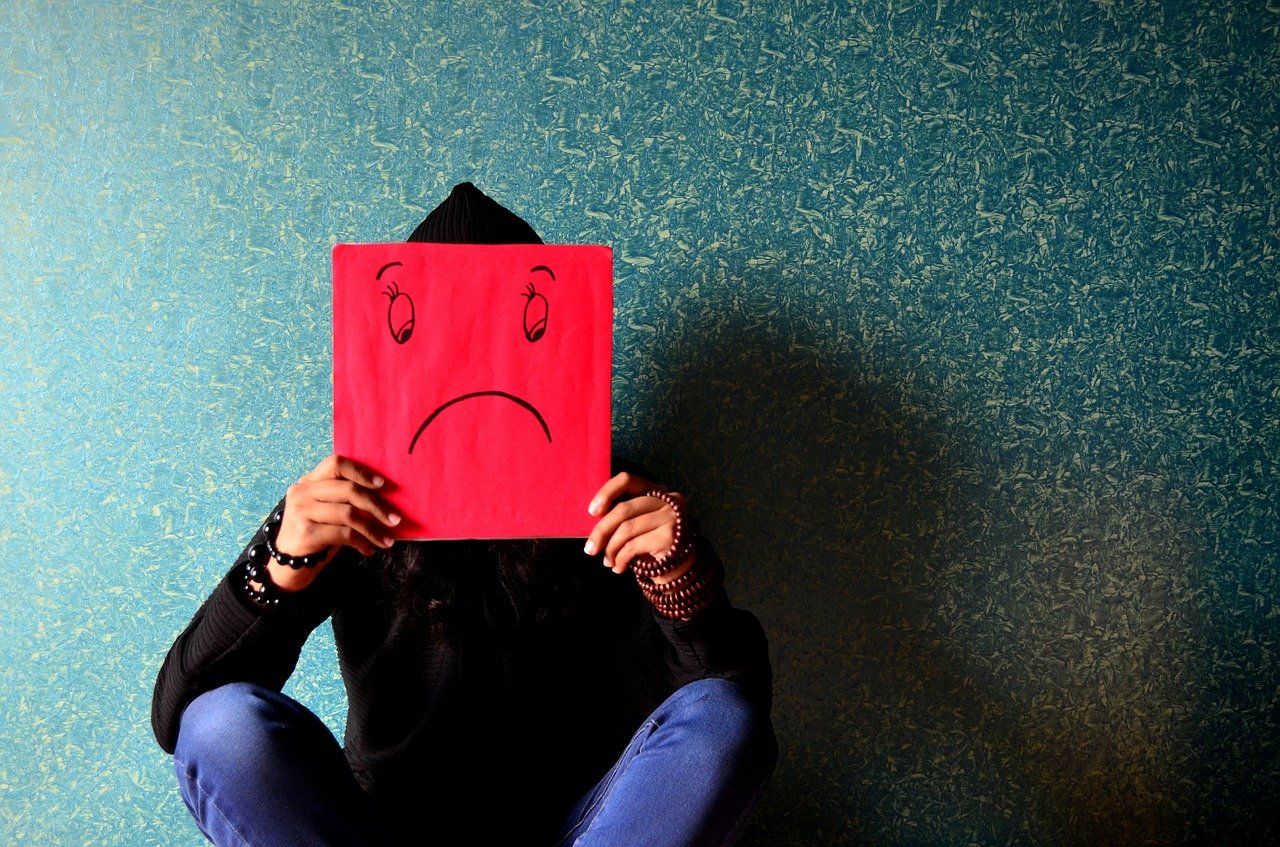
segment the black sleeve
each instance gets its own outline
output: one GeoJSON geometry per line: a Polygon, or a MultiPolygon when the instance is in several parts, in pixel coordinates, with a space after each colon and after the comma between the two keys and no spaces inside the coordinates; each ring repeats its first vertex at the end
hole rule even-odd
{"type": "MultiPolygon", "coordinates": [[[[674,620],[652,613],[667,643],[666,660],[675,686],[679,687],[694,680],[712,677],[729,679],[742,685],[749,696],[769,709],[772,701],[772,672],[765,633],[757,618],[749,612],[732,606],[725,591],[722,587],[710,606],[689,620],[674,620]]],[[[710,544],[700,538],[696,552],[700,558],[718,556],[710,544]]]]}
{"type": "MultiPolygon", "coordinates": [[[[688,621],[667,619],[660,615],[644,600],[648,617],[655,622],[665,642],[665,656],[668,673],[675,688],[699,679],[714,677],[729,679],[742,685],[753,699],[770,709],[772,701],[772,672],[765,633],[757,618],[750,612],[732,606],[725,590],[721,587],[710,606],[688,621]]],[[[654,482],[658,482],[645,466],[615,454],[612,459],[612,473],[628,472],[654,482]]],[[[696,552],[703,559],[718,558],[718,554],[705,538],[699,537],[696,552]]],[[[698,533],[698,521],[689,517],[693,530],[698,533]]]]}
{"type": "Polygon", "coordinates": [[[279,605],[266,610],[256,605],[243,593],[243,569],[249,546],[262,541],[261,527],[170,649],[157,676],[152,703],[152,727],[158,743],[169,754],[176,748],[181,716],[187,705],[199,695],[229,682],[248,681],[279,691],[294,669],[306,638],[331,614],[336,597],[334,576],[348,550],[331,562],[308,588],[295,594],[283,595],[279,605]]]}

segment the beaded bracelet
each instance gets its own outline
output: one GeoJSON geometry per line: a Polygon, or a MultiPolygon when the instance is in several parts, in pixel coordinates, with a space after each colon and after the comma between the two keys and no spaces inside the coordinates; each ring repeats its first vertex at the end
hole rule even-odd
{"type": "Polygon", "coordinates": [[[702,568],[699,562],[695,562],[694,566],[690,568],[679,576],[664,583],[657,583],[653,579],[637,574],[636,578],[642,591],[655,596],[670,594],[691,584],[702,575],[702,568]]]}
{"type": "Polygon", "coordinates": [[[327,549],[301,556],[294,556],[280,552],[275,543],[284,517],[284,509],[279,509],[264,524],[262,529],[267,552],[280,564],[291,568],[295,570],[314,567],[324,560],[327,554],[327,549]]]}
{"type": "Polygon", "coordinates": [[[699,559],[691,568],[676,579],[666,583],[659,584],[647,579],[636,578],[642,593],[652,602],[657,605],[670,605],[678,601],[696,598],[709,593],[720,584],[723,575],[722,566],[714,560],[709,564],[699,559]]]}
{"type": "Polygon", "coordinates": [[[258,606],[265,608],[273,607],[279,605],[279,590],[271,580],[268,565],[270,554],[266,544],[256,543],[250,546],[243,571],[242,588],[247,597],[258,606]],[[257,583],[261,588],[255,588],[253,583],[257,583]]]}
{"type": "Polygon", "coordinates": [[[328,555],[326,550],[302,556],[294,556],[280,552],[275,543],[284,518],[284,509],[277,509],[262,526],[262,542],[252,544],[247,552],[247,558],[242,575],[242,588],[246,596],[257,605],[264,608],[279,606],[281,592],[271,579],[268,563],[274,558],[277,563],[295,569],[315,567],[328,555]],[[254,588],[255,583],[260,587],[254,588]]]}
{"type": "Polygon", "coordinates": [[[675,514],[672,543],[667,549],[656,555],[646,553],[635,557],[631,563],[631,568],[638,578],[644,577],[649,579],[666,574],[676,569],[693,551],[693,534],[685,532],[683,508],[669,492],[657,489],[650,489],[642,495],[658,499],[669,505],[675,514]]]}
{"type": "Polygon", "coordinates": [[[689,619],[707,608],[714,600],[723,582],[723,565],[718,558],[712,558],[709,567],[701,559],[687,572],[666,585],[655,585],[652,590],[641,581],[641,590],[660,616],[671,619],[689,619]],[[677,587],[664,591],[668,585],[677,587]],[[697,574],[686,581],[689,574],[697,574]]]}

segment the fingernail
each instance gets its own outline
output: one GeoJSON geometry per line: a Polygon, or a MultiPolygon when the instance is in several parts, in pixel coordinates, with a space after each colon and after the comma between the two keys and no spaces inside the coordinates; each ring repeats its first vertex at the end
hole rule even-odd
{"type": "Polygon", "coordinates": [[[594,542],[588,539],[584,546],[584,552],[588,555],[594,555],[597,551],[594,542]]]}
{"type": "Polygon", "coordinates": [[[589,505],[587,510],[589,514],[595,515],[599,511],[601,504],[598,499],[593,499],[589,505]]]}
{"type": "Polygon", "coordinates": [[[385,481],[382,476],[374,476],[372,482],[372,486],[376,488],[382,487],[385,481]]]}
{"type": "Polygon", "coordinates": [[[398,514],[392,513],[388,515],[388,521],[392,526],[399,525],[402,519],[398,514]]]}
{"type": "Polygon", "coordinates": [[[389,548],[394,545],[395,540],[392,536],[385,536],[383,539],[383,546],[389,548]]]}

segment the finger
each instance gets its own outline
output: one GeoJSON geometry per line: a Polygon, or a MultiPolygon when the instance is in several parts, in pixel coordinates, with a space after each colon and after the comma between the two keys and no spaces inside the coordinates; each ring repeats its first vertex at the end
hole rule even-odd
{"type": "Polygon", "coordinates": [[[640,512],[619,523],[617,527],[604,542],[604,557],[606,561],[612,563],[615,557],[624,544],[635,538],[658,529],[670,520],[663,517],[662,510],[640,512]]]}
{"type": "Polygon", "coordinates": [[[303,476],[299,481],[310,481],[314,480],[334,478],[338,475],[337,468],[337,462],[339,457],[335,454],[331,454],[317,464],[315,468],[303,476]]]}
{"type": "Polygon", "coordinates": [[[341,477],[355,482],[366,487],[375,489],[380,488],[384,485],[385,479],[366,465],[344,457],[337,457],[337,471],[341,477]]]}
{"type": "Polygon", "coordinates": [[[610,565],[613,571],[620,574],[628,570],[636,558],[645,554],[655,554],[669,548],[674,534],[659,528],[629,540],[618,550],[610,565]]]}
{"type": "Polygon", "coordinates": [[[325,533],[328,539],[326,546],[333,548],[351,547],[365,557],[373,556],[381,548],[373,543],[365,536],[349,527],[333,527],[325,533]]]}
{"type": "Polygon", "coordinates": [[[660,512],[653,512],[624,522],[610,540],[604,558],[605,563],[618,573],[625,572],[635,557],[644,554],[657,554],[669,548],[675,539],[670,520],[663,518],[660,512]]]}
{"type": "Polygon", "coordinates": [[[356,547],[367,555],[373,551],[360,548],[359,544],[362,540],[377,547],[388,548],[394,543],[394,539],[379,522],[366,512],[348,503],[332,503],[317,501],[306,508],[308,523],[303,529],[304,540],[308,543],[318,543],[323,540],[326,546],[334,544],[336,538],[341,543],[356,547]]]}
{"type": "Polygon", "coordinates": [[[600,516],[605,514],[617,498],[625,494],[636,495],[655,487],[653,483],[641,477],[626,472],[622,472],[609,479],[594,496],[588,507],[589,514],[600,516]]]}
{"type": "Polygon", "coordinates": [[[385,482],[384,478],[366,466],[351,459],[333,454],[324,459],[313,471],[302,478],[306,481],[318,481],[328,479],[347,479],[370,488],[381,488],[385,482]]]}
{"type": "MultiPolygon", "coordinates": [[[[380,545],[376,545],[366,536],[350,527],[324,523],[298,517],[292,524],[286,519],[286,525],[281,527],[276,543],[278,551],[295,556],[311,555],[327,548],[339,548],[343,546],[350,546],[358,550],[364,555],[372,555],[380,545]]],[[[315,509],[317,504],[308,504],[307,510],[315,509]]]]}
{"type": "Polygon", "coordinates": [[[397,526],[401,521],[401,517],[386,500],[357,483],[344,479],[332,479],[309,483],[306,487],[307,496],[316,501],[335,503],[348,503],[372,515],[387,526],[397,526]]]}
{"type": "Polygon", "coordinates": [[[340,548],[340,546],[352,546],[365,555],[372,555],[381,545],[375,545],[369,537],[351,527],[318,522],[310,519],[301,519],[294,526],[280,526],[280,534],[275,541],[276,549],[291,555],[310,555],[326,548],[340,548]]]}
{"type": "Polygon", "coordinates": [[[655,511],[664,504],[653,498],[637,498],[619,503],[598,521],[588,537],[584,550],[589,555],[594,555],[604,550],[610,538],[620,524],[627,520],[649,511],[655,511]]]}

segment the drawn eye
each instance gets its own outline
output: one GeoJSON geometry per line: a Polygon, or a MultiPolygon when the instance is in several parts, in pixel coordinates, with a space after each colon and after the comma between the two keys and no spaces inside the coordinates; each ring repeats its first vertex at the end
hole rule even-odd
{"type": "Polygon", "coordinates": [[[413,301],[409,296],[399,290],[397,283],[391,282],[381,295],[389,297],[388,312],[388,325],[393,339],[400,344],[407,342],[413,333],[415,322],[415,313],[413,301]]]}
{"type": "Polygon", "coordinates": [[[548,302],[544,296],[536,291],[533,283],[529,283],[526,291],[522,294],[526,299],[524,311],[524,331],[526,338],[529,342],[536,342],[545,334],[547,323],[549,308],[548,302]]]}

